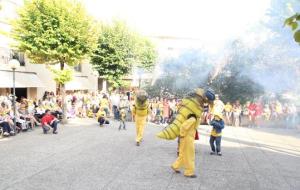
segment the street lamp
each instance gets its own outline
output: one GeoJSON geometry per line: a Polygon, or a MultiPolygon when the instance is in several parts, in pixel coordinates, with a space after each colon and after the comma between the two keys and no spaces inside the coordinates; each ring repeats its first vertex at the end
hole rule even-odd
{"type": "Polygon", "coordinates": [[[16,101],[15,96],[16,98],[15,91],[15,70],[20,67],[20,62],[18,60],[14,59],[13,59],[9,61],[9,67],[12,69],[13,73],[13,103],[12,101],[13,107],[14,118],[13,120],[14,124],[13,129],[14,127],[14,132],[16,132],[16,101]]]}

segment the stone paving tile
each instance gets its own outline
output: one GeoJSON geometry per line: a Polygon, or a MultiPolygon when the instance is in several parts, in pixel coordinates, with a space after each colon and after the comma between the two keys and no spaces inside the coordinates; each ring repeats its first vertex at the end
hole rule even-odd
{"type": "Polygon", "coordinates": [[[209,155],[210,149],[208,142],[211,127],[203,126],[199,129],[200,140],[196,142],[196,173],[199,177],[195,179],[184,178],[182,174],[174,174],[170,167],[176,156],[177,142],[157,139],[154,135],[163,128],[152,125],[146,127],[143,144],[137,148],[134,141],[135,133],[134,127],[130,122],[126,131],[117,131],[118,122],[113,122],[110,127],[100,128],[95,121],[91,120],[74,120],[66,126],[60,126],[59,135],[43,135],[38,128],[31,132],[25,133],[9,139],[0,139],[0,156],[2,165],[0,169],[0,189],[41,190],[96,189],[156,189],[195,189],[199,190],[212,189],[256,189],[269,189],[298,190],[300,185],[300,173],[299,148],[300,136],[297,132],[290,130],[237,128],[225,127],[222,143],[223,157],[209,155]]]}

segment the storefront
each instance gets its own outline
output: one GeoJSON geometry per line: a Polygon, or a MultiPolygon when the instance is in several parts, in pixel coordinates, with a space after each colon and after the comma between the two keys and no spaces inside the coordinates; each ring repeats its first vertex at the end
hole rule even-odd
{"type": "MultiPolygon", "coordinates": [[[[22,97],[27,98],[33,99],[37,98],[37,88],[45,87],[41,81],[38,77],[36,73],[33,72],[17,71],[15,73],[15,81],[16,95],[18,99],[22,97]]],[[[10,94],[12,93],[13,83],[13,72],[9,70],[0,70],[0,95],[5,95],[10,94]]]]}

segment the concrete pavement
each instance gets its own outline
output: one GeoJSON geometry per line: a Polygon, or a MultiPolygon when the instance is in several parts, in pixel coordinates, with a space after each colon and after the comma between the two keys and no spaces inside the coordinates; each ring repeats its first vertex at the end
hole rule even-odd
{"type": "Polygon", "coordinates": [[[151,124],[146,127],[143,144],[139,147],[135,147],[135,131],[132,123],[128,123],[128,130],[117,131],[117,122],[108,127],[100,128],[94,120],[86,119],[84,120],[73,120],[66,126],[61,126],[58,135],[43,135],[42,130],[38,128],[31,132],[24,133],[14,137],[0,139],[0,189],[11,190],[41,190],[48,189],[59,190],[76,189],[81,190],[112,189],[125,190],[153,189],[157,190],[174,189],[197,189],[201,190],[208,189],[265,189],[300,190],[300,131],[271,128],[265,129],[255,129],[226,127],[223,133],[222,146],[223,157],[209,155],[209,126],[201,126],[199,130],[200,140],[196,142],[196,172],[199,178],[193,179],[188,179],[179,174],[173,173],[170,168],[171,163],[176,159],[176,152],[177,142],[158,139],[154,135],[163,128],[151,124]]]}

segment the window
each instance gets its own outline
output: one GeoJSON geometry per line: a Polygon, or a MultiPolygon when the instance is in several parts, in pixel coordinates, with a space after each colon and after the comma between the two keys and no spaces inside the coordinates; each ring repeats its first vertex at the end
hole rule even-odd
{"type": "Polygon", "coordinates": [[[82,72],[82,68],[81,64],[77,64],[79,65],[74,66],[74,70],[78,72],[82,72]]]}
{"type": "Polygon", "coordinates": [[[20,66],[25,66],[25,58],[24,53],[19,52],[15,51],[12,51],[11,53],[11,57],[12,59],[16,59],[20,62],[20,66]]]}

